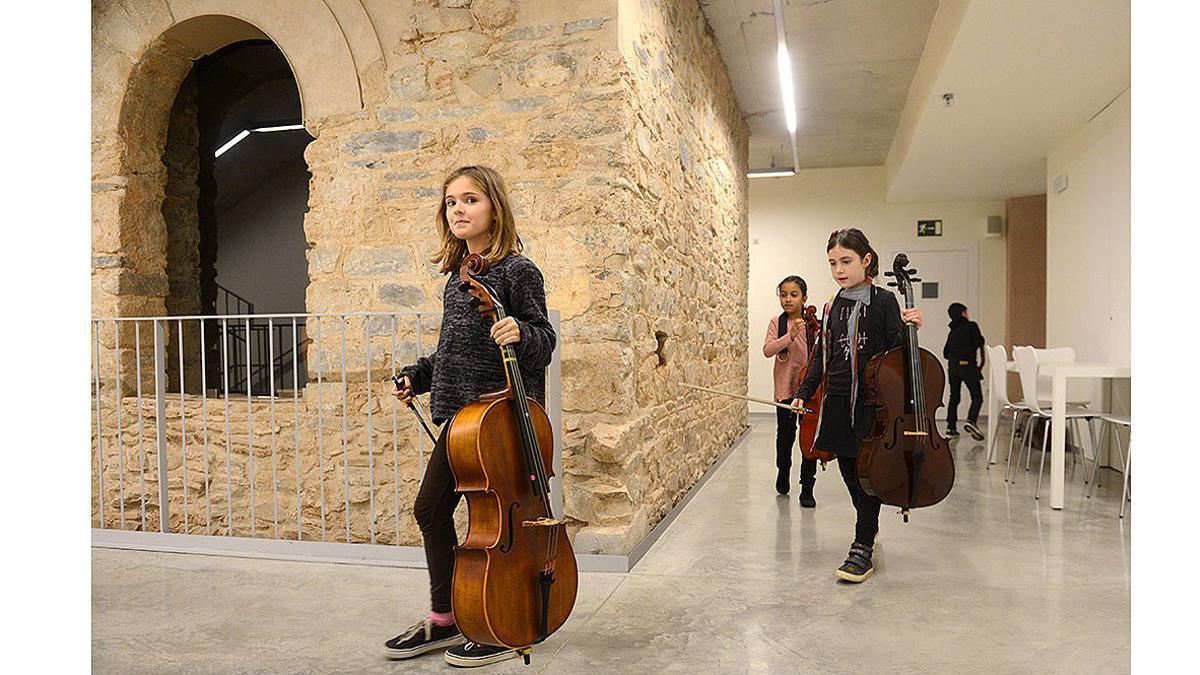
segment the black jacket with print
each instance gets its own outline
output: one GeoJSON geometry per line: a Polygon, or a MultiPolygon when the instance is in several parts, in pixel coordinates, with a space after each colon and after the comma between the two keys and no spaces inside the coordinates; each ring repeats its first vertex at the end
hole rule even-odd
{"type": "MultiPolygon", "coordinates": [[[[873,415],[866,406],[865,369],[870,359],[879,353],[903,344],[905,326],[901,318],[899,303],[894,293],[877,286],[871,285],[871,303],[864,308],[864,315],[859,318],[859,341],[857,359],[857,376],[859,381],[855,407],[855,433],[861,438],[869,431],[873,422],[873,415]]],[[[834,312],[833,308],[840,297],[840,291],[830,306],[829,326],[819,337],[806,374],[797,391],[795,398],[807,401],[819,385],[824,371],[825,343],[830,333],[846,334],[847,328],[847,318],[840,312],[834,312]],[[835,328],[834,322],[840,323],[835,328]]],[[[827,383],[827,390],[850,391],[849,381],[827,383]]]]}

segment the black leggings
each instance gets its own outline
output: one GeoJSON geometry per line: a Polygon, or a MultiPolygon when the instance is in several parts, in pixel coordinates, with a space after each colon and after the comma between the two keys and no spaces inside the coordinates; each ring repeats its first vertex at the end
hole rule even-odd
{"type": "Polygon", "coordinates": [[[817,443],[820,448],[837,454],[838,466],[856,512],[855,540],[864,544],[873,545],[878,529],[881,500],[867,494],[862,488],[857,475],[856,464],[860,441],[855,434],[850,421],[849,396],[826,394],[822,404],[822,416],[817,443]]]}
{"type": "Polygon", "coordinates": [[[879,516],[882,502],[876,497],[867,495],[862,488],[857,475],[856,467],[857,457],[839,456],[837,461],[840,472],[847,487],[853,504],[856,510],[855,540],[872,547],[879,528],[879,516]]]}
{"type": "Polygon", "coordinates": [[[453,519],[454,512],[462,496],[454,490],[455,482],[448,460],[446,448],[446,433],[450,424],[446,424],[429,457],[424,476],[415,501],[414,514],[422,534],[430,579],[431,601],[431,611],[443,613],[452,611],[451,594],[457,536],[453,519]]]}
{"type": "MultiPolygon", "coordinates": [[[[777,414],[776,465],[778,469],[790,469],[792,462],[792,449],[796,440],[799,414],[782,408],[776,408],[777,414]]],[[[810,481],[815,481],[817,463],[815,459],[805,459],[801,454],[800,482],[804,484],[810,481]]],[[[779,402],[785,404],[790,404],[791,400],[779,402]]]]}

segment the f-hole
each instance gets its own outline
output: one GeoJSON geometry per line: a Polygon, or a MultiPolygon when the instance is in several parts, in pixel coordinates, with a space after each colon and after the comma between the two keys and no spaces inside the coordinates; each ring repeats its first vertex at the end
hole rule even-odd
{"type": "Polygon", "coordinates": [[[507,554],[512,548],[514,536],[514,517],[516,509],[520,506],[520,502],[514,501],[510,506],[508,514],[508,541],[499,548],[500,552],[507,554]]]}

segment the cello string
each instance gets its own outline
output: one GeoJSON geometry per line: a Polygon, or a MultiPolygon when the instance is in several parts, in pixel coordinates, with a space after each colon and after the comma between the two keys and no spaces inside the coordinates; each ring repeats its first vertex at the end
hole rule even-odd
{"type": "MultiPolygon", "coordinates": [[[[526,393],[520,373],[515,349],[510,345],[503,345],[501,349],[503,363],[514,398],[513,402],[517,412],[518,422],[522,431],[522,443],[527,462],[539,487],[547,517],[551,516],[548,497],[549,485],[536,436],[536,432],[532,427],[526,393]]],[[[500,303],[495,303],[498,320],[508,317],[500,303]]]]}

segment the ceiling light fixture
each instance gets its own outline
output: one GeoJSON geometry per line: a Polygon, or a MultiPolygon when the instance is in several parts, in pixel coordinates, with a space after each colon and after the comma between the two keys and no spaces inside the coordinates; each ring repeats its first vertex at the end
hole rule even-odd
{"type": "Polygon", "coordinates": [[[760,170],[752,170],[747,173],[747,178],[787,177],[793,176],[797,173],[792,169],[764,169],[760,170]]]}
{"type": "Polygon", "coordinates": [[[266,133],[287,131],[300,130],[304,129],[303,124],[293,124],[261,127],[250,129],[244,129],[215,151],[214,157],[219,157],[246,138],[252,133],[266,133]]]}
{"type": "Polygon", "coordinates": [[[773,0],[775,25],[777,37],[777,57],[781,92],[787,129],[789,134],[792,153],[793,167],[798,168],[799,164],[797,142],[796,138],[797,122],[796,96],[791,63],[790,53],[787,47],[783,5],[782,0],[773,0]]]}

